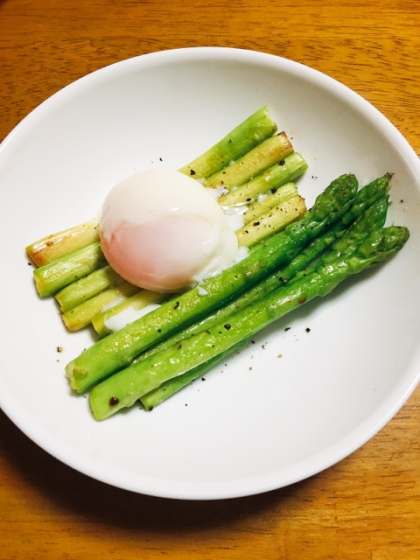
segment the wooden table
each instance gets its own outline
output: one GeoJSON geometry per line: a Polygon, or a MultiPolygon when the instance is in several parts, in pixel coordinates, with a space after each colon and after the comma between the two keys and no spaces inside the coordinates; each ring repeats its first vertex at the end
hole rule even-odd
{"type": "MultiPolygon", "coordinates": [[[[299,484],[258,496],[234,500],[205,502],[173,501],[132,494],[92,480],[55,460],[24,436],[0,410],[0,559],[154,559],[168,557],[180,559],[325,559],[416,560],[420,558],[420,393],[418,389],[399,413],[374,439],[336,466],[299,484]]],[[[369,100],[392,121],[420,155],[420,2],[416,0],[300,0],[277,2],[273,0],[251,0],[170,2],[166,0],[94,0],[85,3],[74,0],[0,0],[0,140],[42,101],[77,78],[109,64],[143,53],[189,46],[230,46],[269,52],[309,65],[339,80],[369,100]]]]}

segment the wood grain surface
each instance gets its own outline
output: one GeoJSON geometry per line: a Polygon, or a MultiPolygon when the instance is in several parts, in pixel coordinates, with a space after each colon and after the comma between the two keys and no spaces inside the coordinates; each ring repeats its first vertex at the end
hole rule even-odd
{"type": "MultiPolygon", "coordinates": [[[[418,389],[398,414],[378,435],[341,463],[299,484],[258,496],[232,500],[204,502],[173,501],[133,494],[99,483],[63,465],[35,445],[0,412],[0,560],[29,559],[154,559],[168,557],[183,559],[268,559],[418,560],[420,556],[420,393],[418,389]]],[[[420,4],[419,0],[300,0],[277,2],[273,0],[191,0],[181,3],[165,0],[94,0],[85,3],[74,0],[0,0],[0,141],[37,105],[66,85],[92,71],[133,56],[165,49],[195,46],[228,46],[267,52],[309,65],[339,80],[366,98],[389,118],[420,155],[420,4]]]]}

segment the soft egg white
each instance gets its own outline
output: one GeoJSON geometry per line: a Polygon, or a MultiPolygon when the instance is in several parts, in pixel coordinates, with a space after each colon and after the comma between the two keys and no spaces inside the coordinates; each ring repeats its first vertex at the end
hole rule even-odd
{"type": "Polygon", "coordinates": [[[163,169],[154,169],[133,174],[113,187],[105,200],[100,219],[101,225],[100,234],[103,251],[110,265],[126,280],[142,288],[160,292],[170,292],[187,288],[206,277],[213,276],[234,263],[238,253],[237,237],[216,200],[199,182],[179,172],[163,169]]]}

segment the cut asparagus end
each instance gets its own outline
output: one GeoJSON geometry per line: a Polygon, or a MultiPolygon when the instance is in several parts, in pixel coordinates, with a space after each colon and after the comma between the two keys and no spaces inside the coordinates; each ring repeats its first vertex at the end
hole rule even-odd
{"type": "Polygon", "coordinates": [[[99,242],[94,243],[57,259],[35,270],[33,274],[38,293],[42,297],[53,295],[59,291],[77,280],[86,276],[100,267],[105,265],[106,261],[99,242]]]}
{"type": "Polygon", "coordinates": [[[277,129],[277,125],[273,122],[268,113],[268,107],[264,106],[244,121],[211,148],[190,163],[182,167],[179,171],[196,179],[206,179],[239,158],[275,133],[277,129]]]}
{"type": "Polygon", "coordinates": [[[26,252],[36,265],[40,267],[77,250],[87,246],[99,240],[99,218],[96,217],[82,224],[47,236],[33,243],[26,247],[26,252]]]}
{"type": "Polygon", "coordinates": [[[59,305],[62,312],[66,312],[103,291],[104,290],[113,286],[122,281],[122,279],[109,265],[92,272],[87,276],[71,284],[54,295],[59,305]]]}
{"type": "Polygon", "coordinates": [[[282,160],[293,152],[293,147],[285,133],[282,132],[264,141],[232,164],[210,177],[204,182],[204,186],[211,188],[216,188],[221,186],[229,190],[235,187],[241,186],[255,176],[282,160]]]}
{"type": "Polygon", "coordinates": [[[247,224],[254,221],[262,215],[268,212],[272,208],[298,195],[298,190],[294,182],[290,182],[278,188],[274,188],[270,189],[270,194],[263,193],[258,201],[248,205],[248,209],[244,214],[244,223],[247,224]]]}
{"type": "Polygon", "coordinates": [[[294,181],[304,173],[308,167],[307,163],[299,153],[294,152],[288,156],[273,165],[260,174],[238,188],[227,193],[221,196],[218,200],[223,207],[228,206],[233,206],[255,202],[259,196],[267,193],[274,188],[276,189],[290,182],[294,181]]]}
{"type": "Polygon", "coordinates": [[[283,230],[290,224],[302,217],[306,211],[306,207],[304,199],[300,196],[295,196],[271,209],[266,214],[262,215],[253,222],[246,225],[236,232],[238,237],[238,242],[240,246],[250,247],[272,235],[283,230]]]}

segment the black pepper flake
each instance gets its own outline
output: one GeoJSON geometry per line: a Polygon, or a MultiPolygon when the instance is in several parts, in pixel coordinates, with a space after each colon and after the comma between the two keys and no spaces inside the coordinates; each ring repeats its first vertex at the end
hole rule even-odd
{"type": "Polygon", "coordinates": [[[56,350],[58,350],[56,351],[60,353],[64,350],[63,349],[61,346],[57,346],[56,350]]]}
{"type": "Polygon", "coordinates": [[[248,198],[246,199],[248,203],[249,202],[251,201],[251,198],[248,198]]]}
{"type": "Polygon", "coordinates": [[[272,188],[271,191],[272,195],[273,194],[275,193],[277,189],[276,188],[272,188]]]}
{"type": "Polygon", "coordinates": [[[260,222],[258,221],[256,222],[254,222],[253,225],[256,226],[260,225],[260,222]]]}
{"type": "Polygon", "coordinates": [[[283,330],[287,331],[290,330],[291,327],[287,327],[283,330]]]}
{"type": "Polygon", "coordinates": [[[161,157],[158,159],[161,161],[163,161],[161,157]]]}
{"type": "Polygon", "coordinates": [[[229,324],[225,324],[224,327],[226,330],[230,330],[231,329],[231,325],[229,324]]]}
{"type": "Polygon", "coordinates": [[[191,169],[190,171],[190,175],[195,175],[196,174],[195,170],[191,169]]]}
{"type": "Polygon", "coordinates": [[[283,159],[279,161],[279,165],[282,166],[285,164],[285,160],[283,159]]]}
{"type": "Polygon", "coordinates": [[[178,344],[177,348],[180,349],[182,348],[182,344],[178,344]]]}
{"type": "Polygon", "coordinates": [[[232,143],[232,140],[230,139],[229,138],[228,143],[232,143]]]}
{"type": "Polygon", "coordinates": [[[116,406],[119,402],[119,399],[117,397],[113,396],[114,397],[111,397],[109,401],[109,405],[112,407],[116,406]]]}
{"type": "Polygon", "coordinates": [[[304,329],[307,331],[305,332],[309,332],[308,333],[312,330],[309,328],[304,329]]]}
{"type": "Polygon", "coordinates": [[[177,301],[174,306],[174,309],[178,309],[180,305],[179,301],[177,301]]]}
{"type": "Polygon", "coordinates": [[[255,344],[255,341],[253,340],[250,341],[252,342],[250,343],[255,344]]]}
{"type": "Polygon", "coordinates": [[[204,378],[200,379],[203,381],[206,381],[206,379],[204,378]]]}
{"type": "Polygon", "coordinates": [[[161,328],[157,329],[157,332],[161,333],[161,329],[159,329],[161,328]]]}
{"type": "Polygon", "coordinates": [[[31,262],[27,262],[28,266],[32,266],[32,263],[31,262]]]}

